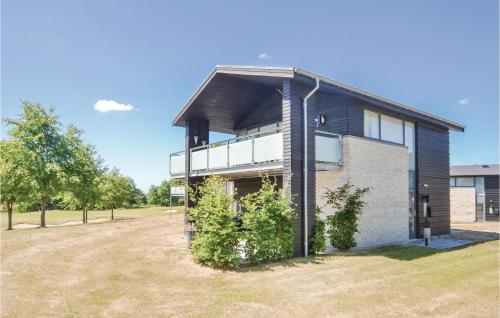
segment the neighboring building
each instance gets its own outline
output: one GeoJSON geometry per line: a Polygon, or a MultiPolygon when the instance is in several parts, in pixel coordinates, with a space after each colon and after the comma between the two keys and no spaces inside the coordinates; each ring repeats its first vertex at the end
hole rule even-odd
{"type": "Polygon", "coordinates": [[[499,220],[499,184],[500,166],[497,164],[471,165],[451,166],[450,171],[450,193],[451,215],[451,222],[497,221],[499,220]]]}
{"type": "MultiPolygon", "coordinates": [[[[431,231],[436,235],[449,233],[450,225],[449,184],[449,130],[464,131],[464,126],[453,122],[314,74],[297,68],[271,67],[216,66],[172,122],[174,126],[185,127],[185,150],[171,155],[170,168],[172,178],[184,178],[187,184],[195,184],[207,176],[216,174],[228,177],[228,191],[236,191],[239,196],[259,190],[261,172],[274,177],[291,195],[297,212],[295,250],[296,255],[303,255],[314,225],[314,208],[326,205],[322,196],[326,188],[333,189],[347,181],[357,187],[371,187],[359,224],[358,247],[369,247],[397,243],[423,235],[422,200],[427,199],[432,209],[431,231]],[[210,144],[209,131],[233,134],[234,139],[210,144]]],[[[185,198],[186,206],[192,206],[192,201],[185,198]]],[[[326,214],[333,212],[324,207],[326,214]]]]}

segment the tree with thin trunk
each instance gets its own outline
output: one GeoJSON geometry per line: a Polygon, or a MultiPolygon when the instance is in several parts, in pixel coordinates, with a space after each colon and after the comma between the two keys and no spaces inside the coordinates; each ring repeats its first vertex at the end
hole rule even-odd
{"type": "Polygon", "coordinates": [[[10,140],[2,140],[0,144],[0,150],[1,154],[0,159],[0,180],[1,184],[0,199],[1,203],[7,208],[8,216],[8,230],[12,230],[12,220],[13,206],[29,196],[29,181],[27,172],[25,168],[26,152],[23,151],[22,145],[10,140]]]}
{"type": "Polygon", "coordinates": [[[129,200],[134,190],[131,185],[128,178],[121,175],[118,169],[114,168],[112,170],[104,174],[100,183],[101,202],[104,207],[111,209],[111,220],[114,220],[114,209],[121,207],[129,200]]]}
{"type": "Polygon", "coordinates": [[[81,137],[81,131],[74,126],[70,126],[64,136],[65,147],[71,155],[71,160],[70,164],[64,166],[65,178],[65,186],[66,192],[63,197],[63,200],[69,208],[78,208],[82,209],[82,223],[88,223],[88,211],[89,207],[93,207],[98,200],[100,195],[99,186],[100,179],[104,171],[102,160],[98,157],[94,147],[84,143],[81,137]]]}
{"type": "Polygon", "coordinates": [[[19,143],[26,152],[25,167],[30,179],[30,187],[34,196],[41,206],[41,215],[40,226],[45,228],[45,214],[48,202],[57,195],[59,194],[63,187],[64,166],[71,164],[71,155],[67,150],[63,141],[64,137],[58,117],[54,113],[54,108],[47,109],[43,108],[39,103],[32,103],[28,101],[22,101],[22,113],[15,119],[6,119],[7,124],[11,126],[9,133],[13,141],[19,143]]]}

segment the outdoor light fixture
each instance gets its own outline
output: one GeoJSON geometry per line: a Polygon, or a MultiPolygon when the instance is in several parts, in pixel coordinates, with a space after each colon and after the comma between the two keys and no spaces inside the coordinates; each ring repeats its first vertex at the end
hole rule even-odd
{"type": "Polygon", "coordinates": [[[326,124],[326,120],[325,116],[320,114],[316,116],[315,121],[317,127],[322,126],[326,124]]]}
{"type": "Polygon", "coordinates": [[[196,135],[192,138],[194,138],[194,142],[196,146],[198,143],[199,136],[196,135]]]}

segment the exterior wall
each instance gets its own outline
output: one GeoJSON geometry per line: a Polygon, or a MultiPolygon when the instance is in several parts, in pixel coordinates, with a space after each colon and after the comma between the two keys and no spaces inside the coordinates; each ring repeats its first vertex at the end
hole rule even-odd
{"type": "Polygon", "coordinates": [[[471,222],[476,222],[475,208],[476,210],[475,203],[476,200],[475,195],[475,187],[450,187],[450,218],[452,223],[471,222]]]}
{"type": "MultiPolygon", "coordinates": [[[[192,118],[188,120],[185,130],[185,172],[186,170],[185,179],[186,185],[190,186],[197,183],[203,179],[200,177],[189,177],[190,165],[190,159],[189,150],[194,147],[202,145],[202,141],[205,141],[208,145],[209,141],[209,124],[207,120],[197,119],[192,118]],[[198,143],[197,146],[194,141],[194,136],[199,136],[198,143]]],[[[187,190],[184,199],[186,209],[193,206],[193,202],[189,199],[187,190]]]]}
{"type": "Polygon", "coordinates": [[[430,218],[432,235],[442,235],[450,233],[450,192],[449,179],[450,175],[449,160],[449,133],[447,129],[434,127],[417,122],[416,129],[416,151],[417,195],[417,211],[419,211],[418,230],[419,237],[423,236],[423,225],[424,221],[422,209],[420,202],[422,195],[429,195],[429,203],[432,210],[432,217],[430,218]]]}
{"type": "Polygon", "coordinates": [[[238,130],[246,128],[250,128],[280,121],[282,120],[282,99],[281,95],[277,91],[275,93],[264,101],[254,110],[237,123],[234,129],[238,130]]]}
{"type": "Polygon", "coordinates": [[[485,189],[486,211],[486,220],[494,220],[499,221],[499,201],[500,197],[499,184],[499,176],[497,175],[495,176],[485,176],[485,189]],[[489,211],[490,206],[493,207],[493,214],[490,214],[489,211]]]}
{"type": "MultiPolygon", "coordinates": [[[[235,199],[239,199],[245,196],[245,195],[259,191],[262,185],[262,177],[255,177],[253,178],[247,178],[233,179],[234,183],[235,193],[235,199]]],[[[275,183],[279,187],[277,188],[282,188],[283,179],[282,176],[270,176],[271,181],[275,183]]]]}
{"type": "Polygon", "coordinates": [[[283,84],[282,118],[283,144],[283,185],[291,195],[297,215],[294,225],[295,232],[294,249],[295,256],[304,255],[304,223],[303,214],[304,202],[303,191],[304,183],[307,182],[309,191],[308,200],[308,233],[311,234],[314,226],[315,190],[315,163],[314,158],[315,154],[314,119],[314,96],[309,100],[308,113],[309,122],[308,123],[308,170],[312,173],[308,173],[308,179],[304,181],[304,172],[303,168],[304,160],[303,138],[304,134],[303,123],[303,113],[302,100],[312,88],[305,87],[291,80],[286,80],[283,84]]]}
{"type": "Polygon", "coordinates": [[[325,191],[325,188],[334,189],[348,182],[356,187],[371,187],[370,191],[365,197],[365,208],[359,220],[359,233],[355,236],[359,248],[368,248],[382,245],[395,244],[407,241],[409,237],[409,225],[408,212],[409,208],[408,191],[408,155],[405,147],[352,136],[343,137],[343,149],[344,165],[338,171],[316,171],[316,189],[318,206],[322,207],[325,216],[334,212],[330,208],[325,206],[326,202],[322,195],[325,191]]]}

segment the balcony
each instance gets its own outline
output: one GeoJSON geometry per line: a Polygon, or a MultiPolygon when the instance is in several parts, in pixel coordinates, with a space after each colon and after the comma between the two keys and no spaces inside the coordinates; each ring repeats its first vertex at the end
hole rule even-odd
{"type": "MultiPolygon", "coordinates": [[[[254,173],[258,171],[280,171],[283,167],[283,135],[281,131],[280,130],[248,136],[240,137],[190,149],[191,162],[190,171],[190,176],[201,176],[213,174],[254,173]]],[[[341,151],[341,136],[329,133],[317,132],[316,137],[316,158],[317,166],[322,170],[328,170],[341,165],[342,156],[341,151]]],[[[171,154],[170,158],[170,171],[171,177],[176,178],[185,176],[185,155],[183,151],[171,154]]]]}

